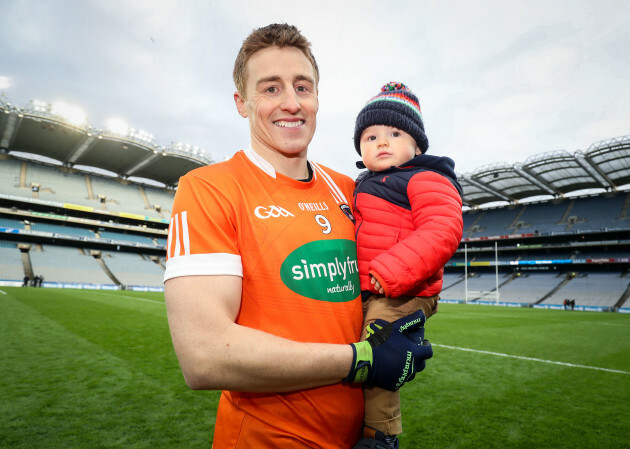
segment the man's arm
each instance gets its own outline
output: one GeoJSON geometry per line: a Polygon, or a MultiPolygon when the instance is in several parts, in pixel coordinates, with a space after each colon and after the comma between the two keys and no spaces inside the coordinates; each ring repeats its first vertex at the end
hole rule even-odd
{"type": "Polygon", "coordinates": [[[351,345],[294,342],[257,330],[235,324],[241,301],[242,277],[222,276],[188,276],[169,279],[165,284],[165,294],[169,326],[175,350],[187,385],[193,389],[230,390],[252,392],[275,392],[292,391],[337,383],[347,376],[353,361],[353,351],[351,345]]]}

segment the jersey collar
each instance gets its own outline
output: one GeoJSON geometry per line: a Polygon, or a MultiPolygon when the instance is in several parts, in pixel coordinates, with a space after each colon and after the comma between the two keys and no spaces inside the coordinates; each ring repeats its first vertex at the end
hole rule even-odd
{"type": "MultiPolygon", "coordinates": [[[[264,172],[271,177],[275,179],[277,178],[275,169],[270,163],[257,153],[250,147],[244,150],[244,153],[250,161],[258,167],[264,172]]],[[[310,161],[307,161],[313,173],[313,178],[315,179],[317,173],[310,161]]]]}

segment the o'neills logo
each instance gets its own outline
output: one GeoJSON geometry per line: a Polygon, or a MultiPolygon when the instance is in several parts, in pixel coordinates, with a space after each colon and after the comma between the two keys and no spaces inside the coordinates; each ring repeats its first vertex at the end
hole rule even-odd
{"type": "Polygon", "coordinates": [[[316,300],[331,302],[346,302],[355,299],[360,293],[360,288],[355,244],[352,240],[339,239],[310,242],[294,250],[283,262],[280,269],[281,279],[288,288],[301,295],[316,300]]]}

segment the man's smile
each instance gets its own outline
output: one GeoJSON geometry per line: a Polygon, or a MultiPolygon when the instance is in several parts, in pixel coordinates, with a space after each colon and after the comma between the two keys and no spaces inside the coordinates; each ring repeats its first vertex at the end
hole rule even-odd
{"type": "Polygon", "coordinates": [[[300,126],[304,124],[304,120],[286,121],[282,120],[278,120],[273,122],[275,126],[290,128],[295,128],[300,126]]]}

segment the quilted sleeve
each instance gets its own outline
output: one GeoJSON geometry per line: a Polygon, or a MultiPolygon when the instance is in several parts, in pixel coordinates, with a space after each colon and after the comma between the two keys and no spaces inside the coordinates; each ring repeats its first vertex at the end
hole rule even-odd
{"type": "Polygon", "coordinates": [[[398,297],[414,289],[442,268],[455,252],[461,240],[463,230],[462,203],[459,193],[447,178],[434,172],[427,171],[416,174],[411,178],[407,187],[407,191],[411,207],[412,230],[394,246],[371,261],[370,272],[382,285],[387,297],[398,297]]]}

